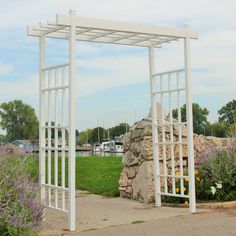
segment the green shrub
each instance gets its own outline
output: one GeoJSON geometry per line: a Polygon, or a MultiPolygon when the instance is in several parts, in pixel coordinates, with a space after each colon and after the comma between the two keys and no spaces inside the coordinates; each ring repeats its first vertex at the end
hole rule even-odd
{"type": "MultiPolygon", "coordinates": [[[[197,166],[197,170],[195,172],[196,194],[196,199],[199,201],[227,201],[236,200],[236,152],[235,148],[229,147],[228,149],[222,150],[209,150],[203,153],[204,162],[197,166]]],[[[166,202],[177,203],[188,203],[188,199],[180,198],[169,196],[162,196],[162,200],[166,202]]],[[[184,194],[188,196],[189,188],[189,179],[185,178],[183,182],[184,194]]],[[[180,193],[180,181],[181,180],[177,179],[175,185],[177,194],[180,193]]],[[[170,193],[172,190],[171,178],[168,182],[168,187],[170,193]]],[[[178,173],[175,174],[178,175],[178,173]]]]}
{"type": "Polygon", "coordinates": [[[202,164],[199,168],[199,173],[200,181],[196,183],[196,191],[197,199],[202,200],[210,200],[225,201],[236,200],[236,168],[235,161],[236,153],[234,149],[227,149],[229,150],[217,151],[212,153],[207,159],[206,163],[202,164]]]}

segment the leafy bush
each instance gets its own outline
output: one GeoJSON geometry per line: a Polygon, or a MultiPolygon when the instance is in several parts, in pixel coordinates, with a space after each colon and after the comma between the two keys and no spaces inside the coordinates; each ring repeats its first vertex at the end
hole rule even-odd
{"type": "Polygon", "coordinates": [[[43,217],[43,206],[40,204],[38,195],[39,193],[39,187],[37,183],[32,180],[32,177],[30,177],[32,159],[27,157],[23,157],[1,156],[0,159],[0,235],[4,236],[5,235],[15,236],[16,235],[34,235],[34,230],[39,224],[43,217]]]}
{"type": "Polygon", "coordinates": [[[196,183],[196,191],[197,199],[202,200],[212,200],[223,201],[236,200],[236,166],[235,162],[236,158],[236,154],[235,150],[231,148],[231,149],[220,151],[216,151],[210,154],[207,159],[206,162],[199,167],[199,173],[200,181],[196,183]]]}
{"type": "MultiPolygon", "coordinates": [[[[197,201],[227,201],[236,200],[236,149],[230,145],[227,149],[223,150],[214,150],[212,149],[202,153],[205,161],[198,166],[195,172],[196,196],[197,201]]],[[[167,202],[178,203],[184,203],[188,204],[188,199],[172,197],[173,196],[162,196],[163,201],[167,202]]],[[[184,177],[183,184],[183,191],[185,195],[188,195],[189,189],[189,179],[184,177]]],[[[180,181],[181,180],[177,179],[175,185],[176,189],[175,190],[178,195],[181,191],[180,186],[180,181]]],[[[171,179],[168,182],[168,188],[170,193],[172,188],[171,179]]],[[[180,173],[176,173],[177,177],[180,173]]]]}

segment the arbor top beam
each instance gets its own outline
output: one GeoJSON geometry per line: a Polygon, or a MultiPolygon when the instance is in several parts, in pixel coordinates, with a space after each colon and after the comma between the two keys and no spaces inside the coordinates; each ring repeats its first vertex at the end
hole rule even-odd
{"type": "Polygon", "coordinates": [[[70,11],[70,15],[63,15],[57,14],[55,22],[40,23],[38,26],[28,26],[28,35],[38,37],[44,36],[47,38],[69,39],[69,29],[73,22],[76,27],[76,39],[79,41],[86,41],[103,43],[135,46],[148,47],[152,46],[157,47],[161,47],[165,43],[169,43],[184,38],[188,37],[192,39],[197,39],[198,35],[197,32],[190,29],[186,26],[182,28],[165,27],[154,25],[142,24],[138,24],[123,22],[97,19],[81,17],[77,16],[74,11],[70,11]]]}

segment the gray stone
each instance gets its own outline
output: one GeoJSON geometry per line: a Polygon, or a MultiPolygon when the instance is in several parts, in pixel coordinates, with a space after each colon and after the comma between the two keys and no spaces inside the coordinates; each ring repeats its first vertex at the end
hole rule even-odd
{"type": "Polygon", "coordinates": [[[151,126],[151,119],[149,118],[145,118],[143,119],[139,122],[138,123],[136,127],[136,129],[144,129],[144,128],[149,126],[150,128],[151,126]]]}
{"type": "Polygon", "coordinates": [[[131,138],[134,139],[141,138],[143,133],[143,130],[139,129],[135,130],[133,130],[131,134],[131,138]]]}
{"type": "Polygon", "coordinates": [[[119,182],[120,187],[126,187],[128,184],[128,177],[126,172],[124,171],[122,171],[121,176],[119,182]]]}
{"type": "Polygon", "coordinates": [[[149,140],[144,140],[140,142],[141,152],[141,158],[148,160],[152,160],[153,158],[152,143],[152,139],[147,139],[149,140]]]}
{"type": "Polygon", "coordinates": [[[125,134],[123,138],[123,140],[124,146],[123,144],[124,152],[125,152],[129,150],[131,146],[131,132],[129,132],[125,134]]]}
{"type": "Polygon", "coordinates": [[[154,185],[153,178],[154,180],[153,173],[153,162],[151,161],[147,161],[149,162],[145,162],[140,166],[139,167],[137,174],[134,179],[132,185],[133,190],[133,194],[132,198],[140,201],[146,203],[150,203],[154,201],[154,185]]]}
{"type": "Polygon", "coordinates": [[[141,152],[141,149],[140,142],[133,142],[132,141],[131,146],[130,148],[133,153],[137,155],[141,152]]]}
{"type": "Polygon", "coordinates": [[[124,166],[131,166],[137,164],[138,164],[139,161],[137,156],[136,156],[130,151],[126,151],[128,152],[124,153],[124,155],[122,159],[122,162],[124,166]]]}

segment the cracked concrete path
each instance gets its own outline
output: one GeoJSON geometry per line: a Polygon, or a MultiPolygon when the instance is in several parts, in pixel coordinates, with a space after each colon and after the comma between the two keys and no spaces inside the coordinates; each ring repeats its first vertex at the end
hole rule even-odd
{"type": "Polygon", "coordinates": [[[46,213],[46,219],[39,231],[39,235],[44,236],[80,235],[85,236],[98,236],[100,235],[105,236],[122,235],[126,236],[133,235],[137,236],[146,235],[150,236],[155,235],[189,235],[236,235],[236,217],[218,211],[198,210],[198,214],[190,214],[187,208],[161,207],[162,208],[151,207],[135,201],[122,198],[107,198],[97,195],[89,194],[82,191],[78,191],[76,200],[77,226],[76,232],[71,233],[67,231],[67,215],[47,208],[46,213]]]}

